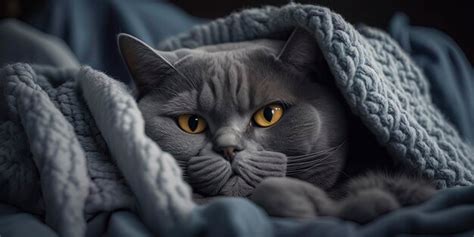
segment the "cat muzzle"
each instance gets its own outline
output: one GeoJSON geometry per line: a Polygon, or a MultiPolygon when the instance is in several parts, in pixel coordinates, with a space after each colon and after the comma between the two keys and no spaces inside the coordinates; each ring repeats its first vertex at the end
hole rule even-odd
{"type": "Polygon", "coordinates": [[[231,160],[227,160],[223,157],[217,154],[207,154],[190,158],[188,162],[187,174],[189,178],[189,182],[195,191],[206,196],[220,195],[233,196],[246,196],[250,194],[257,184],[267,177],[280,177],[285,176],[286,172],[287,159],[285,155],[277,152],[263,151],[250,151],[247,149],[239,152],[233,151],[234,154],[231,160]]]}

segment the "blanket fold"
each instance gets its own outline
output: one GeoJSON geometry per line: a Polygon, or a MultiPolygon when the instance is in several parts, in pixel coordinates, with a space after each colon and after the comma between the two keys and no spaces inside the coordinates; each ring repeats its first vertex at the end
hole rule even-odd
{"type": "Polygon", "coordinates": [[[85,217],[103,211],[109,211],[124,208],[138,212],[148,227],[156,233],[167,233],[168,229],[186,220],[193,208],[190,188],[181,178],[181,172],[172,156],[164,152],[145,135],[143,120],[134,99],[124,84],[88,67],[66,70],[56,70],[49,67],[16,64],[5,66],[0,73],[0,88],[2,92],[5,113],[9,119],[0,121],[0,148],[2,152],[0,158],[2,193],[0,197],[1,201],[16,205],[26,210],[46,215],[46,222],[62,236],[85,236],[85,217]]]}
{"type": "MultiPolygon", "coordinates": [[[[181,177],[181,171],[173,158],[145,135],[144,123],[135,101],[125,85],[89,67],[67,70],[23,64],[7,65],[0,70],[0,180],[0,200],[46,216],[46,222],[62,236],[83,236],[85,232],[85,218],[98,212],[125,209],[136,211],[147,226],[156,234],[164,235],[213,233],[209,221],[217,209],[231,214],[229,207],[243,205],[264,223],[261,236],[272,236],[281,225],[267,222],[267,216],[249,202],[229,199],[212,203],[213,209],[196,207],[191,197],[191,190],[181,177]],[[184,228],[188,223],[194,227],[184,228]]],[[[160,44],[160,50],[172,50],[183,47],[191,48],[205,45],[265,38],[283,38],[296,27],[304,28],[313,36],[327,60],[337,85],[351,109],[376,136],[380,144],[386,147],[393,157],[419,170],[436,181],[439,188],[473,185],[474,181],[474,167],[473,148],[463,142],[458,133],[433,104],[429,91],[429,84],[420,70],[396,43],[384,32],[365,26],[355,28],[340,16],[323,7],[308,5],[290,4],[281,8],[273,7],[246,10],[195,28],[160,44]]],[[[237,212],[222,220],[223,229],[246,235],[244,229],[253,225],[245,221],[244,212],[237,212]],[[227,225],[234,217],[241,222],[227,225]]]]}

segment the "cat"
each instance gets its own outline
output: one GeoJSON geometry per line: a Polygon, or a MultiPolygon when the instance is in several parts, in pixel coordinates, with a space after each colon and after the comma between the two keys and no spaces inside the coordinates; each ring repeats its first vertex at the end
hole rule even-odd
{"type": "Polygon", "coordinates": [[[420,203],[430,198],[436,190],[430,180],[396,163],[376,143],[367,130],[348,109],[337,89],[327,63],[314,38],[302,29],[292,31],[287,40],[265,39],[205,46],[193,49],[181,49],[169,52],[158,51],[132,36],[121,35],[118,40],[121,54],[133,79],[138,105],[143,115],[147,135],[159,144],[162,149],[172,154],[183,171],[183,177],[190,185],[197,196],[205,197],[222,196],[235,196],[248,197],[272,216],[303,218],[321,216],[335,216],[361,223],[367,223],[381,215],[401,207],[420,203]]]}

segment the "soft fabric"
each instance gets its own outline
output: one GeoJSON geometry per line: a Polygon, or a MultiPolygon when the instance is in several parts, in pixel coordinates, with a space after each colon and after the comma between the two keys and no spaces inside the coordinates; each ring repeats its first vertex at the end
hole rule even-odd
{"type": "MultiPolygon", "coordinates": [[[[106,212],[102,212],[88,219],[87,224],[87,231],[85,235],[87,237],[107,236],[114,237],[118,237],[122,236],[127,237],[131,236],[136,237],[149,237],[154,236],[135,213],[128,211],[120,210],[122,211],[106,212]]],[[[4,204],[0,204],[0,235],[7,237],[25,237],[29,236],[33,237],[56,237],[59,235],[43,222],[41,218],[30,213],[26,213],[12,206],[4,204]]]]}
{"type": "MultiPolygon", "coordinates": [[[[443,191],[432,201],[419,207],[393,213],[368,226],[360,227],[350,223],[331,219],[311,220],[307,222],[271,219],[252,203],[243,199],[226,198],[214,201],[205,206],[196,207],[191,200],[189,187],[181,181],[178,167],[172,158],[144,135],[142,119],[134,101],[124,86],[103,74],[88,68],[78,70],[60,70],[17,64],[3,68],[0,75],[0,97],[1,113],[9,116],[0,123],[0,177],[1,199],[35,213],[46,212],[46,223],[62,236],[82,236],[86,233],[83,213],[90,215],[97,212],[122,208],[135,209],[148,228],[155,234],[167,235],[208,236],[227,234],[231,236],[287,236],[331,233],[345,235],[360,233],[369,236],[402,233],[439,233],[443,234],[466,233],[471,229],[473,188],[454,189],[443,191]]],[[[381,144],[387,147],[395,158],[408,163],[435,178],[440,188],[461,185],[471,185],[473,181],[472,149],[462,141],[456,131],[432,104],[426,80],[419,70],[396,44],[382,32],[364,27],[355,29],[339,16],[322,7],[293,4],[285,7],[248,10],[197,28],[179,38],[169,40],[162,45],[162,49],[172,49],[184,46],[195,47],[199,45],[274,36],[290,31],[298,25],[313,33],[332,68],[337,83],[353,110],[377,136],[381,144]]]]}
{"type": "Polygon", "coordinates": [[[79,63],[70,50],[63,41],[53,36],[43,33],[27,24],[14,19],[5,19],[0,21],[0,66],[10,63],[20,62],[44,64],[60,67],[79,67],[79,63]]]}
{"type": "Polygon", "coordinates": [[[390,24],[389,31],[390,35],[398,42],[401,48],[410,55],[411,58],[421,69],[430,82],[430,90],[433,101],[455,127],[465,141],[474,146],[474,70],[469,61],[455,42],[444,33],[432,28],[410,26],[407,16],[402,14],[397,14],[392,20],[390,24]]]}
{"type": "Polygon", "coordinates": [[[151,44],[156,43],[166,38],[184,31],[205,20],[191,16],[166,0],[135,0],[131,1],[115,0],[103,0],[99,1],[93,0],[49,0],[31,15],[25,21],[43,32],[60,38],[68,45],[81,64],[87,65],[104,72],[119,80],[128,81],[128,74],[126,68],[120,66],[122,62],[115,42],[117,33],[127,33],[139,36],[144,41],[151,44]]]}
{"type": "Polygon", "coordinates": [[[165,233],[167,229],[186,219],[194,206],[189,188],[181,179],[181,172],[173,157],[161,151],[159,147],[144,134],[144,123],[135,101],[125,85],[89,68],[56,70],[48,67],[32,67],[26,64],[15,64],[4,67],[0,72],[0,90],[2,94],[3,114],[8,114],[8,119],[0,122],[0,166],[1,200],[18,206],[31,212],[46,215],[45,222],[62,236],[83,236],[85,232],[85,221],[84,213],[88,215],[121,208],[136,209],[148,227],[156,233],[165,233]]]}
{"type": "MultiPolygon", "coordinates": [[[[432,199],[423,205],[398,211],[380,218],[375,222],[362,226],[332,218],[324,218],[301,220],[274,218],[269,218],[261,210],[246,200],[233,198],[223,199],[195,209],[192,221],[177,227],[187,234],[177,234],[168,236],[216,236],[243,237],[256,236],[260,237],[273,236],[277,237],[314,236],[347,237],[400,236],[460,236],[471,237],[474,233],[474,226],[472,222],[474,211],[474,187],[469,187],[442,190],[432,199]]],[[[89,220],[87,236],[124,236],[149,237],[153,235],[142,223],[138,216],[130,212],[118,211],[111,213],[103,213],[89,220]]],[[[21,237],[25,236],[46,237],[57,236],[52,230],[33,215],[21,212],[13,207],[2,205],[0,209],[0,233],[6,236],[21,237]]]]}
{"type": "Polygon", "coordinates": [[[262,237],[279,236],[283,237],[296,236],[329,236],[333,237],[352,236],[356,237],[369,236],[421,236],[440,236],[444,235],[457,236],[468,236],[473,234],[474,225],[471,221],[474,217],[474,206],[472,202],[474,198],[474,187],[466,187],[462,188],[455,188],[441,191],[436,197],[424,204],[413,208],[407,208],[387,215],[374,222],[362,226],[332,218],[321,218],[317,219],[295,220],[273,218],[269,220],[263,212],[247,201],[239,199],[225,199],[213,202],[205,207],[196,211],[191,228],[194,227],[194,236],[206,230],[206,236],[222,236],[222,232],[229,236],[257,236],[262,237]]]}
{"type": "Polygon", "coordinates": [[[57,235],[54,230],[53,230],[42,222],[39,218],[29,213],[23,212],[12,206],[4,204],[0,204],[0,234],[3,236],[11,236],[15,237],[26,236],[49,237],[57,237],[57,235]]]}

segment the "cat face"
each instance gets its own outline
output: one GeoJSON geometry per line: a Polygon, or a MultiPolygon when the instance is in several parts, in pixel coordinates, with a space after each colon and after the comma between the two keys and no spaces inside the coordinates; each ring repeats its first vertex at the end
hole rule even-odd
{"type": "Polygon", "coordinates": [[[129,36],[120,37],[119,42],[122,54],[134,79],[138,94],[138,104],[145,121],[147,135],[158,143],[161,148],[174,156],[183,170],[184,176],[196,192],[207,195],[247,196],[265,177],[290,176],[305,180],[324,188],[330,187],[336,180],[344,162],[344,152],[340,147],[346,136],[345,114],[332,89],[321,82],[324,73],[314,73],[326,69],[321,62],[321,57],[312,39],[295,32],[288,41],[264,40],[210,46],[193,49],[184,49],[172,52],[158,52],[129,36]]]}

